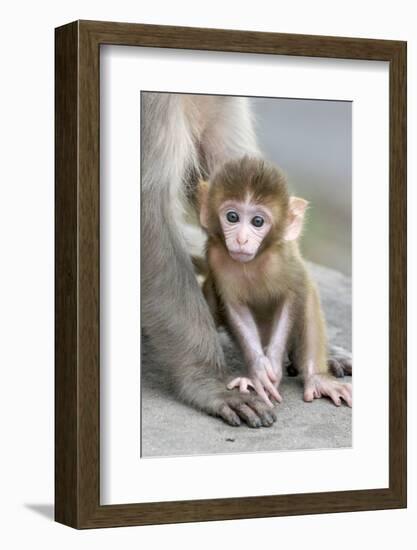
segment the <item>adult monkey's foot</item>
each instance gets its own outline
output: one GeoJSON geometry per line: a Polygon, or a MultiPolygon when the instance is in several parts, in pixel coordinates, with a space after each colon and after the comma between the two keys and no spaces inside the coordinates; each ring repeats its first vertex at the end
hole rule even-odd
{"type": "Polygon", "coordinates": [[[213,413],[221,417],[225,422],[232,426],[238,426],[243,422],[252,428],[269,427],[276,421],[276,416],[273,410],[256,395],[252,394],[240,393],[235,390],[229,390],[222,396],[213,413]]]}
{"type": "Polygon", "coordinates": [[[330,346],[329,353],[328,366],[330,371],[335,377],[340,378],[344,377],[345,375],[352,376],[352,357],[351,353],[347,351],[343,348],[339,346],[330,346]]]}

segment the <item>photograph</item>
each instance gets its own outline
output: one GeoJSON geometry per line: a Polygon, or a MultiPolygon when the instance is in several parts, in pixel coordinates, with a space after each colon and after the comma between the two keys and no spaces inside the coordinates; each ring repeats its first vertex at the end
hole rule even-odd
{"type": "Polygon", "coordinates": [[[141,172],[140,176],[141,232],[141,318],[142,337],[140,373],[141,385],[140,457],[158,457],[347,448],[352,447],[352,329],[351,325],[352,225],[352,101],[269,97],[252,97],[141,91],[141,172]]]}

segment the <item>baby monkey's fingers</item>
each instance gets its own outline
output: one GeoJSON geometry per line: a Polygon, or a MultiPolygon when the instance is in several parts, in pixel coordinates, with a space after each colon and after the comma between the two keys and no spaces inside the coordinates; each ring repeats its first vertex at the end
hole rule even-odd
{"type": "Polygon", "coordinates": [[[239,388],[240,393],[250,393],[248,387],[255,389],[252,380],[246,377],[237,377],[227,384],[227,389],[232,390],[230,389],[239,388]]]}
{"type": "Polygon", "coordinates": [[[277,376],[271,363],[270,359],[264,355],[259,357],[254,366],[254,370],[258,371],[259,372],[265,371],[270,381],[274,383],[277,382],[277,376]]]}
{"type": "Polygon", "coordinates": [[[312,401],[323,396],[329,397],[336,406],[340,406],[344,402],[350,407],[352,407],[352,388],[351,384],[341,383],[332,377],[327,375],[321,375],[317,374],[312,376],[305,381],[304,396],[304,401],[312,401]]]}
{"type": "Polygon", "coordinates": [[[280,403],[282,402],[282,397],[279,392],[276,386],[271,384],[271,390],[268,385],[267,391],[268,389],[270,396],[271,397],[277,402],[280,403]]]}
{"type": "Polygon", "coordinates": [[[266,372],[270,381],[274,383],[276,383],[278,380],[277,376],[270,362],[265,367],[266,372]]]}
{"type": "Polygon", "coordinates": [[[275,407],[274,406],[265,390],[263,384],[258,380],[260,379],[256,379],[255,378],[254,383],[255,390],[261,399],[271,408],[275,407]]]}
{"type": "Polygon", "coordinates": [[[268,380],[266,380],[263,385],[270,398],[272,398],[275,402],[280,403],[282,402],[282,398],[276,386],[268,380]]]}
{"type": "Polygon", "coordinates": [[[252,378],[254,382],[256,391],[263,400],[268,404],[274,405],[271,400],[272,399],[277,403],[281,403],[282,398],[277,388],[274,383],[272,383],[266,370],[254,373],[252,378]]]}

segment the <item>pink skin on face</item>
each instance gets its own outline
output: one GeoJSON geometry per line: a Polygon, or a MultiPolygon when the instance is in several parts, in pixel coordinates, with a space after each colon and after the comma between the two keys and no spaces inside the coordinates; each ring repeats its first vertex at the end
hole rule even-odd
{"type": "Polygon", "coordinates": [[[272,213],[267,207],[251,202],[251,196],[244,202],[232,201],[227,201],[222,204],[219,210],[219,216],[227,248],[232,259],[239,262],[245,263],[251,261],[255,256],[264,238],[270,230],[272,223],[272,213]]]}

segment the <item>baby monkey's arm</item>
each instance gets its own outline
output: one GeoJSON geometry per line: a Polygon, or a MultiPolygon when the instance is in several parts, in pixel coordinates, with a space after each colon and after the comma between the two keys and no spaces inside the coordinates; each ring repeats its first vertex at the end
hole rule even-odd
{"type": "Polygon", "coordinates": [[[300,368],[304,381],[304,400],[310,402],[323,396],[329,397],[336,406],[340,406],[344,401],[350,408],[352,405],[352,384],[342,383],[335,379],[329,372],[327,361],[327,346],[325,334],[325,325],[316,288],[311,283],[309,290],[304,311],[304,324],[305,330],[300,330],[298,344],[296,352],[296,361],[300,368]]]}
{"type": "Polygon", "coordinates": [[[287,351],[288,338],[292,328],[292,302],[291,298],[287,298],[281,306],[277,307],[273,319],[271,332],[268,346],[266,351],[266,355],[270,362],[275,376],[275,385],[278,388],[282,378],[283,366],[286,351],[287,351]]]}
{"type": "Polygon", "coordinates": [[[277,381],[277,376],[269,359],[264,353],[257,325],[251,312],[247,306],[241,304],[237,305],[226,304],[225,307],[229,326],[236,338],[243,352],[248,368],[248,377],[238,377],[234,379],[227,385],[228,389],[238,387],[241,392],[248,393],[248,386],[253,387],[258,394],[269,406],[274,407],[271,398],[278,402],[281,402],[281,397],[275,385],[277,381]]]}

